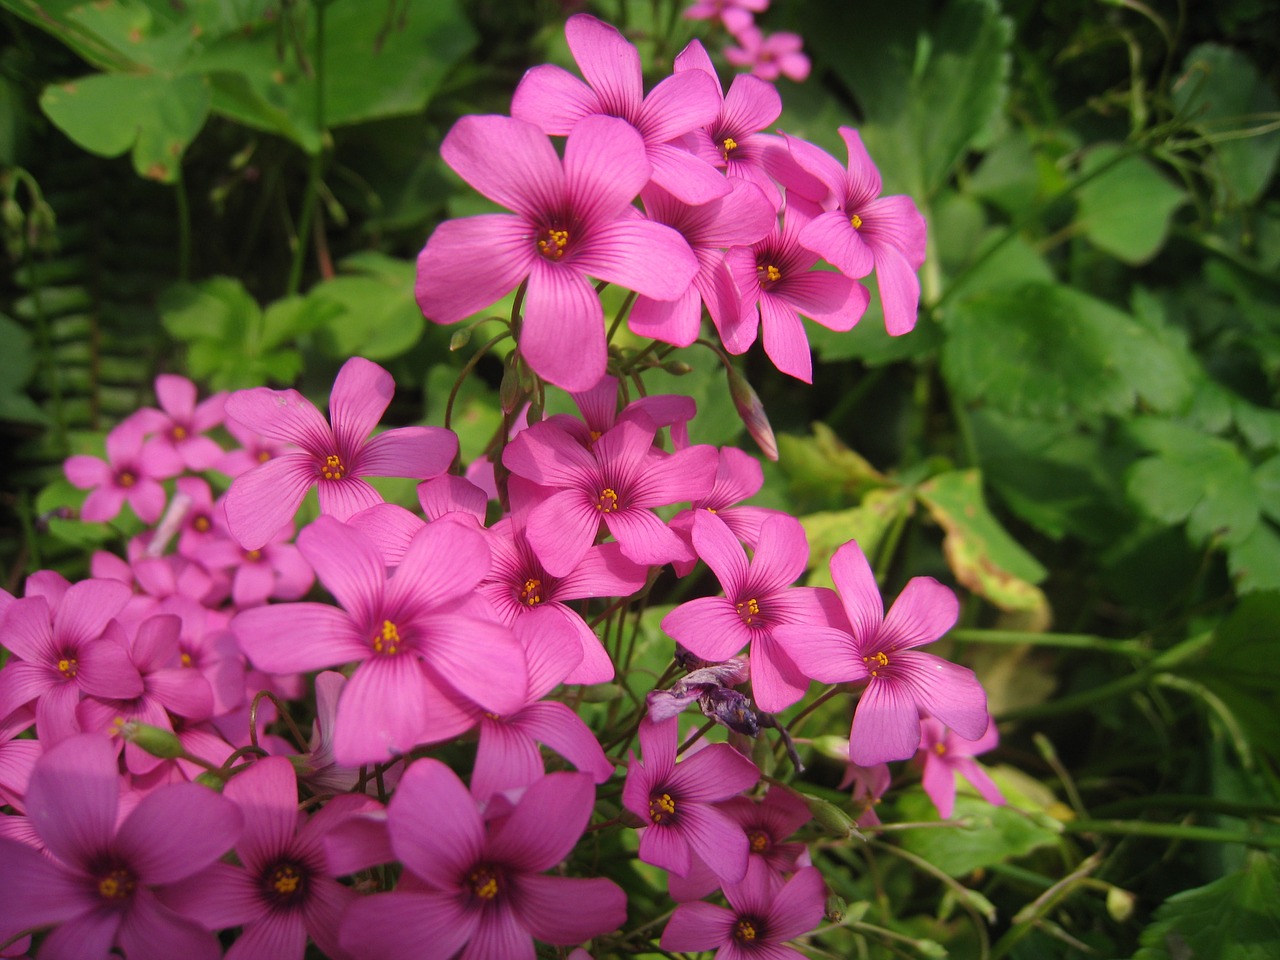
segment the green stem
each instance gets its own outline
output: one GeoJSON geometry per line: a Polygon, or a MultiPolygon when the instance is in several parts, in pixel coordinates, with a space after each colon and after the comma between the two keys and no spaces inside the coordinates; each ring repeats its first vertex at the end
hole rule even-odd
{"type": "Polygon", "coordinates": [[[1062,823],[1063,831],[1070,834],[1092,834],[1153,837],[1199,842],[1222,843],[1236,843],[1263,848],[1280,849],[1280,836],[1238,830],[1169,823],[1155,823],[1147,821],[1115,820],[1073,820],[1062,823]]]}
{"type": "Polygon", "coordinates": [[[186,283],[190,278],[192,237],[190,210],[181,163],[177,166],[174,187],[178,225],[178,269],[179,279],[186,283]]]}
{"type": "Polygon", "coordinates": [[[952,630],[949,636],[959,642],[1006,646],[1010,645],[1017,646],[1024,645],[1088,650],[1140,658],[1152,658],[1158,653],[1147,647],[1141,639],[1114,640],[1099,636],[1083,634],[1063,634],[969,628],[952,630]]]}
{"type": "MultiPolygon", "coordinates": [[[[511,335],[510,330],[504,330],[482,345],[463,367],[454,383],[447,400],[443,424],[445,429],[451,429],[451,424],[455,402],[465,380],[477,364],[495,345],[511,335]]],[[[505,422],[502,429],[506,430],[505,422]]]]}

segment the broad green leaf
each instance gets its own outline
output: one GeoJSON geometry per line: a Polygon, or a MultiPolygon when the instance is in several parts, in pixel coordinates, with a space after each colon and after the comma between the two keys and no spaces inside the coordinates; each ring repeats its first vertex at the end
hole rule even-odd
{"type": "Polygon", "coordinates": [[[1034,584],[1044,579],[1048,571],[1008,534],[987,508],[983,494],[981,473],[975,470],[940,473],[917,487],[916,494],[945,532],[943,548],[948,564],[962,585],[988,600],[1002,610],[1021,615],[1028,629],[1044,629],[1049,625],[1051,614],[1046,597],[1034,584]]]}
{"type": "Polygon", "coordinates": [[[1271,523],[1260,521],[1248,535],[1228,547],[1228,567],[1240,594],[1271,590],[1280,590],[1280,534],[1271,523]]]}
{"type": "Polygon", "coordinates": [[[1259,135],[1240,135],[1265,123],[1265,115],[1280,111],[1280,100],[1245,53],[1218,44],[1206,43],[1193,48],[1183,65],[1183,74],[1174,88],[1174,103],[1183,115],[1212,142],[1213,168],[1217,174],[1215,192],[1220,205],[1245,206],[1257,200],[1270,180],[1280,153],[1280,137],[1272,130],[1259,135]]]}
{"type": "Polygon", "coordinates": [[[1127,414],[1139,398],[1159,411],[1177,409],[1189,399],[1191,387],[1178,353],[1122,311],[1069,287],[1046,283],[1030,283],[969,296],[953,305],[947,319],[948,340],[942,351],[943,373],[964,400],[989,404],[1004,413],[1032,418],[1090,420],[1102,414],[1127,414]]]}
{"type": "Polygon", "coordinates": [[[98,74],[47,88],[40,99],[41,107],[54,124],[82,148],[105,157],[117,156],[132,148],[133,166],[139,175],[166,183],[175,182],[182,154],[204,124],[211,103],[208,79],[197,76],[172,77],[159,74],[98,74]]]}
{"type": "Polygon", "coordinates": [[[1277,454],[1256,468],[1253,475],[1254,483],[1257,490],[1261,509],[1269,517],[1280,524],[1280,454],[1277,454]]]}
{"type": "Polygon", "coordinates": [[[874,563],[883,538],[903,513],[910,514],[914,512],[914,501],[910,491],[904,488],[873,489],[865,495],[859,505],[850,509],[809,514],[800,518],[808,540],[810,553],[809,568],[812,572],[805,583],[810,586],[834,587],[828,563],[837,548],[851,540],[856,540],[864,553],[874,563]]]}
{"type": "Polygon", "coordinates": [[[329,354],[342,359],[357,354],[373,360],[383,360],[399,356],[410,350],[422,335],[425,321],[413,297],[412,266],[407,264],[409,276],[402,284],[391,283],[387,279],[368,276],[339,276],[319,284],[310,292],[309,297],[331,306],[326,324],[329,341],[329,354]]]}
{"type": "MultiPolygon", "coordinates": [[[[1280,660],[1275,655],[1280,614],[1280,589],[1273,586],[1247,595],[1218,627],[1204,659],[1190,663],[1184,669],[1190,678],[1203,684],[1219,697],[1242,727],[1253,751],[1275,758],[1280,755],[1280,718],[1275,709],[1275,691],[1280,688],[1280,660]]],[[[1266,559],[1274,566],[1265,573],[1273,579],[1278,558],[1274,555],[1266,559]]],[[[1271,532],[1272,549],[1280,550],[1279,538],[1271,532]]]]}
{"type": "Polygon", "coordinates": [[[779,461],[795,492],[831,504],[845,504],[872,489],[887,485],[888,479],[859,454],[845,445],[830,427],[819,421],[812,425],[813,437],[803,437],[787,434],[778,434],[779,461]]]}
{"type": "Polygon", "coordinates": [[[49,420],[48,416],[33,402],[24,389],[35,368],[35,362],[28,334],[23,327],[4,315],[0,315],[0,420],[17,423],[46,424],[49,420]]]}
{"type": "MultiPolygon", "coordinates": [[[[932,827],[904,830],[899,835],[902,846],[952,877],[961,877],[983,867],[1010,861],[1057,842],[1058,834],[1052,827],[1033,816],[1007,806],[996,807],[979,798],[962,794],[956,797],[953,819],[968,824],[963,827],[932,827]]],[[[926,822],[939,820],[931,802],[922,792],[912,791],[903,796],[898,804],[899,819],[904,822],[926,822]]]]}
{"type": "Polygon", "coordinates": [[[1186,201],[1186,194],[1158,172],[1148,160],[1136,155],[1118,159],[1123,151],[1118,146],[1103,145],[1090,150],[1081,164],[1081,174],[1086,176],[1110,164],[1115,164],[1082,185],[1077,193],[1079,207],[1076,222],[1094,245],[1131,265],[1139,265],[1151,259],[1164,243],[1174,211],[1186,201]]]}
{"type": "Polygon", "coordinates": [[[1131,960],[1265,960],[1271,960],[1280,954],[1280,863],[1274,855],[1255,852],[1249,855],[1242,869],[1205,886],[1179,892],[1168,898],[1156,912],[1153,921],[1141,934],[1140,947],[1131,960]]]}

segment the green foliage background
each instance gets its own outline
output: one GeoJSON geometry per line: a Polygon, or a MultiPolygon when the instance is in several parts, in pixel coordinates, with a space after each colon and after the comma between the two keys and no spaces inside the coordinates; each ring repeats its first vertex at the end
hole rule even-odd
{"type": "MultiPolygon", "coordinates": [[[[900,0],[896,3],[776,2],[764,26],[801,32],[815,69],[805,85],[782,82],[783,128],[843,156],[837,125],[857,125],[890,193],[911,193],[930,224],[920,323],[911,336],[889,339],[874,303],[852,335],[809,327],[817,358],[813,390],[778,375],[754,352],[743,364],[778,432],[781,456],[760,499],[804,518],[820,583],[834,547],[856,535],[889,591],[924,573],[963,587],[967,598],[952,644],[984,677],[1004,737],[995,774],[1015,804],[1001,811],[961,798],[956,828],[917,827],[866,845],[830,844],[824,872],[849,909],[814,956],[1253,958],[1280,956],[1277,870],[1280,734],[1280,214],[1280,9],[1262,0],[1204,4],[1115,0],[900,0]]],[[[100,450],[105,429],[148,400],[156,372],[186,372],[209,390],[288,383],[321,397],[340,363],[355,352],[388,366],[400,389],[388,421],[437,423],[469,349],[450,351],[450,332],[424,322],[412,299],[413,257],[437,221],[481,210],[481,202],[437,157],[442,136],[462,113],[505,112],[523,69],[548,60],[569,66],[559,3],[448,0],[171,2],[167,0],[0,0],[0,197],[8,270],[0,287],[0,432],[6,452],[1,516],[5,589],[42,566],[83,577],[89,549],[133,533],[129,520],[97,528],[70,520],[82,495],[59,479],[64,456],[100,450]]],[[[694,32],[667,1],[609,0],[590,7],[634,38],[655,78],[694,32]]],[[[694,440],[726,444],[742,438],[719,368],[699,357],[692,374],[653,374],[651,391],[680,390],[699,400],[694,440]]],[[[453,422],[467,459],[480,454],[499,422],[500,348],[462,385],[453,422]]],[[[812,751],[811,790],[847,806],[819,737],[812,751]]],[[[888,822],[931,819],[923,794],[911,786],[880,816],[888,822]]],[[[846,725],[845,706],[827,705],[828,729],[846,725]]]]}

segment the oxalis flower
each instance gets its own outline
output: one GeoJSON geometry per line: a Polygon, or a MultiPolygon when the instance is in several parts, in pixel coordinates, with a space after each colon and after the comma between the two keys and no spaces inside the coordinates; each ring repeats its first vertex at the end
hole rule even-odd
{"type": "Polygon", "coordinates": [[[873,572],[855,540],[838,548],[829,566],[850,625],[849,629],[814,626],[780,626],[773,632],[804,674],[825,684],[864,680],[868,682],[856,709],[850,737],[849,759],[863,767],[911,757],[921,742],[920,713],[936,718],[966,740],[978,740],[989,724],[985,691],[971,670],[914,648],[936,641],[954,625],[960,608],[953,592],[930,577],[912,578],[886,615],[873,572]]]}
{"type": "Polygon", "coordinates": [[[206,787],[188,783],[163,786],[143,797],[120,822],[120,786],[114,747],[104,735],[78,735],[50,749],[35,766],[26,795],[27,812],[34,830],[49,852],[0,836],[0,877],[6,878],[0,904],[0,944],[26,931],[56,925],[43,942],[39,955],[46,960],[108,960],[114,947],[131,960],[215,960],[222,955],[215,936],[198,923],[174,912],[157,898],[156,888],[188,878],[211,864],[238,841],[243,818],[234,804],[206,787]]]}
{"type": "Polygon", "coordinates": [[[521,354],[539,376],[570,391],[588,390],[604,376],[607,356],[602,308],[588,276],[610,282],[662,301],[684,295],[699,266],[685,239],[669,227],[637,217],[631,204],[652,173],[640,135],[623,120],[597,115],[578,122],[568,137],[562,162],[546,133],[521,120],[499,116],[465,116],[456,123],[441,146],[441,156],[464,179],[486,197],[515,212],[448,220],[437,227],[419,256],[415,293],[425,317],[441,324],[454,323],[500,299],[525,280],[524,315],[517,338],[521,354]]]}
{"type": "Polygon", "coordinates": [[[468,789],[447,766],[431,758],[410,765],[388,807],[387,819],[392,849],[416,881],[413,892],[401,891],[357,900],[343,917],[341,946],[362,960],[446,960],[461,951],[470,960],[533,960],[533,939],[556,945],[573,945],[621,926],[626,916],[626,896],[612,880],[542,875],[567,857],[587,826],[594,800],[594,786],[584,774],[557,773],[544,776],[530,786],[507,816],[485,824],[468,789]]]}
{"type": "Polygon", "coordinates": [[[303,452],[278,454],[236,478],[226,496],[225,511],[230,531],[246,550],[261,549],[291,520],[310,488],[317,487],[321,512],[343,520],[383,500],[362,476],[399,476],[424,479],[444,473],[457,453],[457,437],[443,428],[415,426],[394,429],[369,438],[394,395],[394,380],[386,370],[366,359],[353,357],[340,370],[329,398],[329,423],[312,403],[295,390],[276,391],[263,387],[239,391],[227,399],[226,414],[269,439],[295,443],[303,452]]]}

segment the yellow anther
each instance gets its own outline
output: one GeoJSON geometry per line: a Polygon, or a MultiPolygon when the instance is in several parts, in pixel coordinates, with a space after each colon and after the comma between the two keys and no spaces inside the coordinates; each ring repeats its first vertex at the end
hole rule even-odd
{"type": "Polygon", "coordinates": [[[945,744],[940,742],[934,745],[934,752],[940,756],[945,754],[947,751],[945,744]]]}
{"type": "Polygon", "coordinates": [[[727,161],[729,158],[729,154],[738,147],[738,143],[731,137],[725,137],[721,146],[721,151],[723,158],[727,161]]]}
{"type": "Polygon", "coordinates": [[[871,677],[878,677],[878,670],[889,665],[889,658],[882,650],[873,655],[864,657],[864,663],[871,665],[871,677]]]}
{"type": "Polygon", "coordinates": [[[545,257],[552,260],[559,260],[563,256],[569,240],[569,234],[567,230],[546,229],[542,238],[537,241],[538,251],[545,257]]]}
{"type": "Polygon", "coordinates": [[[752,623],[752,618],[760,615],[760,607],[757,598],[751,598],[745,601],[737,603],[736,606],[737,611],[747,625],[752,623]]]}
{"type": "Polygon", "coordinates": [[[132,472],[124,471],[118,475],[117,481],[121,487],[130,488],[137,482],[137,477],[132,472]]]}
{"type": "Polygon", "coordinates": [[[188,435],[187,429],[179,425],[175,425],[170,432],[171,438],[175,441],[183,441],[188,435]]]}
{"type": "Polygon", "coordinates": [[[758,934],[757,929],[753,921],[746,919],[740,919],[735,928],[733,937],[741,942],[750,942],[755,940],[758,934]]]}
{"type": "Polygon", "coordinates": [[[180,654],[180,662],[183,667],[191,667],[193,664],[192,656],[188,653],[184,652],[180,654]]]}
{"type": "Polygon", "coordinates": [[[520,600],[531,607],[538,605],[542,602],[541,591],[541,582],[536,579],[530,578],[525,580],[523,587],[520,593],[520,600]]]}
{"type": "Polygon", "coordinates": [[[340,457],[334,453],[326,457],[325,462],[321,469],[321,475],[323,479],[330,480],[339,480],[344,478],[346,474],[346,469],[340,457]]]}
{"type": "Polygon", "coordinates": [[[245,560],[251,562],[258,562],[262,557],[262,552],[256,548],[245,552],[244,557],[245,560]]]}
{"type": "Polygon", "coordinates": [[[762,830],[755,830],[748,833],[748,837],[751,851],[757,853],[763,853],[770,845],[770,836],[762,830]]]}
{"type": "Polygon", "coordinates": [[[596,506],[598,510],[605,512],[616,512],[619,508],[619,497],[615,490],[611,488],[604,488],[599,495],[596,506]]]}
{"type": "Polygon", "coordinates": [[[375,634],[372,639],[373,648],[375,652],[387,655],[395,655],[398,651],[398,646],[401,640],[398,630],[395,624],[388,620],[384,620],[380,632],[375,634]]]}
{"type": "Polygon", "coordinates": [[[863,224],[862,218],[856,214],[852,214],[850,217],[850,224],[855,230],[860,229],[863,224]]]}
{"type": "Polygon", "coordinates": [[[262,450],[258,452],[256,459],[257,459],[259,463],[265,463],[271,459],[271,455],[269,451],[265,450],[262,450]]]}
{"type": "Polygon", "coordinates": [[[58,669],[61,674],[68,678],[76,677],[78,666],[76,658],[64,657],[58,660],[58,669]]]}
{"type": "Polygon", "coordinates": [[[101,897],[108,900],[120,900],[127,899],[134,892],[136,884],[134,879],[128,870],[121,868],[113,870],[99,879],[98,890],[101,897]]]}
{"type": "Polygon", "coordinates": [[[471,882],[472,892],[478,897],[484,900],[493,900],[499,892],[499,886],[497,877],[493,871],[486,867],[480,867],[470,873],[468,878],[471,882]]]}
{"type": "Polygon", "coordinates": [[[283,864],[276,867],[272,873],[270,883],[271,888],[277,893],[286,896],[294,894],[298,889],[302,881],[302,876],[295,867],[289,864],[283,864]]]}
{"type": "Polygon", "coordinates": [[[782,278],[781,270],[772,264],[757,266],[758,278],[761,283],[776,283],[782,278]]]}
{"type": "Polygon", "coordinates": [[[193,521],[192,525],[195,530],[202,533],[207,532],[211,529],[211,522],[208,516],[202,515],[198,515],[193,521]]]}
{"type": "Polygon", "coordinates": [[[649,814],[653,823],[660,824],[671,818],[676,810],[676,804],[669,793],[664,793],[659,796],[651,798],[649,804],[649,814]]]}

